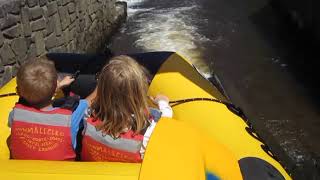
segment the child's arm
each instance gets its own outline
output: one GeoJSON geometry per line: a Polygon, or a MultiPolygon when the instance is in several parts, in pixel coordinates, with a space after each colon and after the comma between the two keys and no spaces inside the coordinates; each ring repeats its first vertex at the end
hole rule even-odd
{"type": "Polygon", "coordinates": [[[58,90],[70,85],[75,79],[71,76],[65,76],[61,81],[57,81],[57,90],[58,90]]]}
{"type": "Polygon", "coordinates": [[[8,119],[8,125],[7,123],[8,127],[12,128],[11,127],[13,120],[13,112],[12,110],[9,114],[8,119]]]}
{"type": "Polygon", "coordinates": [[[159,94],[155,97],[154,101],[158,106],[159,109],[162,113],[161,117],[167,117],[172,118],[173,116],[173,111],[170,105],[169,104],[169,99],[168,97],[164,95],[159,94]]]}
{"type": "MultiPolygon", "coordinates": [[[[11,128],[13,120],[13,112],[12,110],[9,114],[8,121],[8,127],[10,127],[11,128]]],[[[7,139],[6,141],[7,145],[7,146],[9,149],[10,150],[11,135],[12,134],[10,134],[7,139]]]]}

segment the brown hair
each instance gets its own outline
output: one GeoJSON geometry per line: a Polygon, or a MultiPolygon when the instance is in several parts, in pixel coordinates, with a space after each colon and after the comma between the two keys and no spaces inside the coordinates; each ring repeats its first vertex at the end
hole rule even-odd
{"type": "Polygon", "coordinates": [[[17,74],[17,89],[19,96],[23,97],[29,104],[33,106],[38,107],[46,103],[50,102],[51,99],[55,92],[57,84],[57,73],[53,62],[48,60],[44,58],[37,58],[28,61],[21,66],[17,74]]]}
{"type": "Polygon", "coordinates": [[[92,104],[93,117],[102,120],[102,124],[98,125],[97,129],[116,138],[127,128],[132,130],[136,133],[138,133],[148,124],[147,117],[148,119],[147,108],[147,92],[148,86],[144,68],[138,64],[135,60],[128,56],[120,55],[122,56],[113,57],[107,65],[102,70],[99,76],[97,91],[97,95],[92,104]]]}

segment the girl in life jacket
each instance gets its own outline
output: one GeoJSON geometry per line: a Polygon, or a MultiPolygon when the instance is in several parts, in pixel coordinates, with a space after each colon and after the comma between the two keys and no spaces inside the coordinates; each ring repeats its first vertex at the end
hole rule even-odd
{"type": "Polygon", "coordinates": [[[83,161],[107,161],[130,162],[141,162],[148,142],[152,132],[156,125],[156,117],[172,117],[172,110],[169,104],[169,99],[165,96],[159,95],[152,100],[159,106],[159,113],[153,109],[149,109],[147,104],[148,98],[147,94],[148,86],[148,81],[146,75],[146,70],[133,59],[131,57],[122,55],[112,58],[108,64],[104,66],[99,76],[97,88],[97,93],[96,97],[93,101],[90,111],[91,115],[85,122],[85,128],[83,132],[82,149],[81,157],[83,161]]]}

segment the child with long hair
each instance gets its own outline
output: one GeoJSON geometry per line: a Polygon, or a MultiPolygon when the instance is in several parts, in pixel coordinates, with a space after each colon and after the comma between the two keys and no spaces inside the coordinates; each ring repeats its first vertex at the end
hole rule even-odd
{"type": "MultiPolygon", "coordinates": [[[[144,153],[147,143],[156,124],[149,112],[147,91],[148,89],[148,83],[145,69],[141,66],[133,59],[128,56],[122,56],[113,57],[108,64],[103,68],[99,76],[97,88],[97,95],[93,102],[91,109],[91,117],[87,119],[85,126],[82,147],[82,160],[87,161],[109,161],[132,162],[141,162],[143,158],[144,153]]],[[[162,95],[158,95],[155,99],[163,116],[172,117],[172,110],[169,104],[168,98],[162,95]]]]}

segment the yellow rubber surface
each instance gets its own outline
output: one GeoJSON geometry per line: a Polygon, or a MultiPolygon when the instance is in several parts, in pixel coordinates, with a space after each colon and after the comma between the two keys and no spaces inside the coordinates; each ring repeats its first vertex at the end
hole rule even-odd
{"type": "MultiPolygon", "coordinates": [[[[201,130],[203,132],[209,137],[217,140],[230,149],[239,160],[245,157],[258,157],[268,162],[281,172],[285,179],[291,179],[281,165],[262,150],[261,147],[262,143],[255,139],[246,132],[245,127],[247,127],[246,123],[239,117],[228,110],[225,105],[209,101],[194,101],[173,107],[174,113],[174,118],[178,120],[190,123],[201,130]]],[[[177,54],[173,54],[161,67],[161,68],[154,78],[149,89],[149,94],[153,96],[160,92],[167,95],[170,100],[177,100],[189,98],[195,98],[199,97],[204,98],[220,98],[221,97],[220,93],[203,78],[199,76],[197,71],[191,66],[189,62],[177,54]]]]}
{"type": "Polygon", "coordinates": [[[213,174],[221,179],[234,180],[242,179],[241,173],[236,159],[232,153],[226,148],[215,140],[204,135],[188,124],[183,122],[172,119],[162,118],[157,125],[149,142],[145,157],[142,165],[140,178],[146,180],[180,179],[182,180],[187,179],[205,180],[205,173],[208,172],[213,174]]]}

